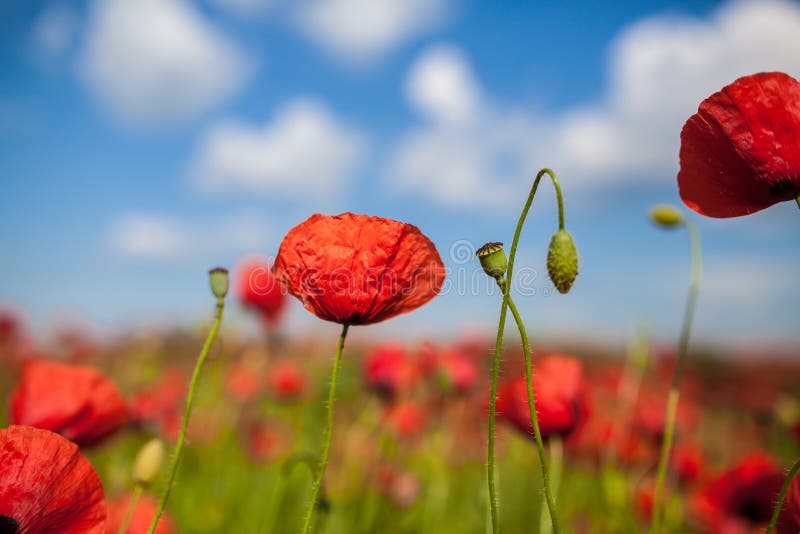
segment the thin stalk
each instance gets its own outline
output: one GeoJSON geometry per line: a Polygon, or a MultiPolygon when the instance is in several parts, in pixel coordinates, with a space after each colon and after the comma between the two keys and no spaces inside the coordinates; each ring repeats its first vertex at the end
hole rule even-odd
{"type": "Polygon", "coordinates": [[[308,506],[302,531],[305,534],[309,532],[322,482],[326,469],[331,445],[333,428],[333,408],[337,382],[342,353],[349,325],[344,323],[338,342],[331,378],[327,407],[327,417],[325,434],[323,438],[322,452],[318,468],[312,488],[311,500],[308,506]]]}
{"type": "Polygon", "coordinates": [[[691,275],[689,291],[683,321],[679,344],[679,351],[677,364],[673,375],[667,402],[664,433],[654,493],[653,514],[650,533],[656,534],[660,531],[662,511],[661,500],[674,434],[674,430],[679,400],[679,385],[686,362],[691,331],[702,274],[702,260],[700,234],[696,225],[689,220],[685,220],[685,225],[690,235],[691,255],[691,275]]]}
{"type": "Polygon", "coordinates": [[[800,208],[800,195],[798,195],[795,199],[799,208],[800,208]]]}
{"type": "Polygon", "coordinates": [[[171,458],[167,483],[155,515],[148,530],[148,534],[153,534],[160,518],[166,506],[177,470],[185,440],[197,384],[202,367],[215,340],[221,323],[224,307],[224,298],[217,298],[215,318],[195,366],[187,395],[181,428],[175,450],[171,458]]]}
{"type": "Polygon", "coordinates": [[[490,513],[492,524],[492,532],[495,534],[499,533],[498,510],[498,502],[495,483],[495,419],[496,399],[500,360],[500,352],[502,348],[504,331],[508,305],[508,297],[511,285],[514,264],[520,235],[542,177],[547,174],[551,179],[557,194],[559,225],[559,229],[564,229],[564,219],[563,198],[557,177],[553,171],[548,168],[543,168],[537,174],[525,204],[518,220],[509,255],[506,277],[496,280],[503,294],[495,348],[493,359],[491,393],[490,399],[489,412],[487,478],[489,491],[490,513]]]}
{"type": "Polygon", "coordinates": [[[117,534],[125,534],[132,520],[136,508],[143,492],[143,486],[140,484],[135,484],[124,518],[117,531],[117,534]]]}
{"type": "Polygon", "coordinates": [[[547,505],[550,515],[554,534],[558,534],[559,530],[556,512],[556,506],[550,479],[547,459],[536,410],[532,380],[532,365],[531,350],[528,337],[524,323],[511,296],[506,293],[506,299],[516,322],[522,340],[523,350],[525,357],[525,370],[528,402],[529,412],[539,456],[547,505]]]}
{"type": "Polygon", "coordinates": [[[772,534],[775,527],[787,493],[790,484],[795,475],[800,471],[800,460],[798,460],[790,470],[785,480],[780,493],[772,516],[768,528],[767,526],[766,534],[772,534]]]}
{"type": "MultiPolygon", "coordinates": [[[[561,436],[556,435],[551,438],[548,443],[551,484],[555,499],[557,500],[563,468],[563,442],[561,436]]],[[[552,531],[552,523],[549,508],[542,507],[540,518],[540,534],[550,534],[552,531]]]]}

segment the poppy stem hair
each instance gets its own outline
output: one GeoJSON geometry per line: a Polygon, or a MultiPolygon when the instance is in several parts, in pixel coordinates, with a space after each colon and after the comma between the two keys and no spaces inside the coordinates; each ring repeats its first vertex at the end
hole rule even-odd
{"type": "MultiPolygon", "coordinates": [[[[563,198],[557,177],[551,169],[543,168],[537,174],[525,204],[519,217],[511,247],[505,274],[496,277],[497,282],[503,293],[503,300],[501,308],[493,361],[489,415],[487,477],[493,534],[499,533],[498,502],[495,484],[495,423],[497,388],[500,360],[507,310],[511,302],[509,295],[516,252],[521,232],[541,180],[546,175],[550,177],[556,191],[559,214],[559,231],[564,229],[564,219],[563,198]]],[[[550,490],[546,463],[544,459],[543,446],[540,446],[540,456],[544,478],[544,482],[555,533],[559,533],[556,523],[555,507],[550,490]]],[[[535,403],[533,396],[529,397],[532,408],[532,418],[536,418],[535,403]]],[[[537,439],[537,447],[542,440],[538,430],[538,425],[534,425],[534,429],[537,439]]],[[[530,352],[526,349],[526,367],[530,370],[530,352]]],[[[531,394],[531,382],[528,380],[528,394],[531,394]]],[[[527,336],[524,337],[525,343],[527,343],[527,336]]]]}
{"type": "Polygon", "coordinates": [[[148,534],[153,534],[160,518],[166,506],[174,480],[185,440],[197,384],[201,370],[215,340],[221,324],[225,302],[224,299],[228,289],[228,273],[226,269],[217,268],[211,270],[209,274],[212,292],[217,297],[215,318],[196,363],[191,379],[186,399],[184,412],[178,440],[169,465],[167,482],[156,512],[149,527],[148,534]]]}
{"type": "Polygon", "coordinates": [[[681,378],[686,361],[691,330],[702,274],[702,258],[700,234],[696,225],[685,217],[679,222],[687,228],[690,238],[691,262],[691,274],[689,290],[679,342],[678,358],[672,379],[667,401],[666,413],[661,450],[654,493],[652,519],[650,533],[657,534],[660,530],[661,524],[662,508],[661,504],[663,489],[673,438],[679,398],[679,387],[681,378]]]}
{"type": "Polygon", "coordinates": [[[766,534],[772,534],[777,523],[778,518],[783,507],[787,492],[792,480],[800,470],[800,459],[798,459],[788,473],[780,492],[769,524],[766,530],[766,534]]]}
{"type": "Polygon", "coordinates": [[[348,324],[344,324],[338,342],[332,372],[327,405],[327,416],[325,433],[323,439],[321,456],[313,484],[311,498],[306,513],[302,533],[307,534],[310,530],[312,521],[322,482],[326,469],[331,445],[333,428],[333,407],[335,399],[336,388],[340,364],[344,345],[349,326],[348,324]]]}

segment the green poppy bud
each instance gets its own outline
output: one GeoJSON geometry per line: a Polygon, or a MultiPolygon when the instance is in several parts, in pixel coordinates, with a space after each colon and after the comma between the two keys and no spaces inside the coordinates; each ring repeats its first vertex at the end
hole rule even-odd
{"type": "Polygon", "coordinates": [[[133,479],[135,484],[146,487],[153,483],[157,477],[161,468],[164,457],[164,444],[159,438],[154,438],[146,443],[140,450],[136,457],[133,468],[133,479]]]}
{"type": "Polygon", "coordinates": [[[671,228],[680,225],[685,221],[682,213],[676,206],[669,204],[661,204],[653,207],[650,211],[650,219],[655,223],[665,228],[671,228]]]}
{"type": "Polygon", "coordinates": [[[229,279],[228,270],[220,267],[209,270],[209,280],[212,293],[219,299],[224,299],[228,291],[229,283],[229,279]]]}
{"type": "Polygon", "coordinates": [[[503,248],[503,243],[499,242],[491,242],[485,244],[475,252],[486,274],[496,279],[500,279],[505,275],[507,268],[507,258],[503,248]]]}
{"type": "Polygon", "coordinates": [[[569,233],[562,229],[553,234],[549,247],[547,259],[547,266],[549,277],[556,288],[560,293],[565,294],[569,292],[578,274],[578,257],[576,248],[572,237],[569,233]]]}

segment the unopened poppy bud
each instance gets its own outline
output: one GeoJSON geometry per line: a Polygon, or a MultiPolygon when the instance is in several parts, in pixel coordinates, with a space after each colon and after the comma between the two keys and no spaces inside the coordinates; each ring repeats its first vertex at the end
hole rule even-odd
{"type": "Polygon", "coordinates": [[[507,258],[503,248],[503,243],[499,242],[491,242],[485,244],[475,252],[486,274],[496,279],[500,279],[505,275],[507,268],[507,258]]]}
{"type": "Polygon", "coordinates": [[[566,231],[562,229],[553,234],[549,247],[547,259],[547,266],[549,277],[556,288],[560,293],[565,294],[569,292],[578,274],[578,257],[576,248],[571,235],[566,231]]]}
{"type": "Polygon", "coordinates": [[[148,486],[153,483],[158,475],[162,465],[164,457],[164,444],[159,438],[154,438],[146,443],[139,451],[136,457],[133,468],[133,480],[135,484],[143,486],[148,486]]]}
{"type": "Polygon", "coordinates": [[[209,279],[212,292],[218,299],[224,299],[228,291],[229,285],[229,274],[227,269],[219,267],[209,270],[209,279]]]}
{"type": "Polygon", "coordinates": [[[655,223],[665,228],[671,228],[683,223],[684,219],[682,212],[675,206],[670,204],[661,204],[653,207],[650,212],[650,219],[655,223]]]}

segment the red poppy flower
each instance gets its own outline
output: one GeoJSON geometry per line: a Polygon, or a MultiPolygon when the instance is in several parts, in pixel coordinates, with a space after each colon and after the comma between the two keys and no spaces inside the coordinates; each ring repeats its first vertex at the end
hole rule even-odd
{"type": "Polygon", "coordinates": [[[385,343],[375,347],[366,355],[363,361],[365,379],[369,389],[388,399],[393,398],[403,391],[408,390],[417,378],[417,369],[413,362],[408,356],[406,350],[402,345],[391,343],[385,343]]]}
{"type": "Polygon", "coordinates": [[[708,532],[748,532],[754,527],[761,527],[767,524],[772,514],[775,501],[784,481],[784,476],[771,458],[759,453],[754,453],[744,458],[735,466],[711,481],[698,496],[695,502],[695,510],[701,523],[708,532]]]}
{"type": "Polygon", "coordinates": [[[306,377],[303,371],[296,363],[287,360],[273,364],[268,373],[267,380],[271,394],[276,398],[284,400],[292,400],[296,399],[302,394],[306,384],[306,377]]]}
{"type": "Polygon", "coordinates": [[[247,403],[257,398],[262,391],[263,384],[258,371],[253,364],[246,361],[241,361],[230,366],[226,374],[225,381],[225,388],[228,394],[235,400],[240,403],[247,403]]]}
{"type": "Polygon", "coordinates": [[[379,322],[420,307],[439,293],[445,278],[445,268],[433,243],[414,226],[389,219],[350,213],[334,216],[315,214],[288,232],[281,245],[273,269],[276,276],[292,295],[301,300],[307,309],[322,319],[348,325],[361,325],[379,322]]]}
{"type": "Polygon", "coordinates": [[[479,376],[478,370],[475,360],[457,351],[449,351],[440,356],[438,362],[438,374],[440,382],[446,391],[451,391],[457,394],[464,394],[469,392],[476,386],[479,376]]]}
{"type": "MultiPolygon", "coordinates": [[[[654,390],[648,390],[648,392],[642,391],[637,403],[634,414],[633,427],[642,437],[657,443],[662,442],[665,422],[666,396],[657,394],[654,390]]],[[[697,418],[691,400],[682,397],[676,413],[676,432],[681,433],[686,431],[694,426],[697,418]]]]}
{"type": "MultiPolygon", "coordinates": [[[[150,525],[158,507],[158,501],[148,495],[142,495],[137,503],[125,534],[147,534],[150,525]]],[[[106,534],[117,534],[127,512],[130,501],[130,496],[125,496],[108,501],[108,517],[106,534]]],[[[165,511],[160,518],[155,530],[155,534],[173,534],[176,530],[165,511]]]]}
{"type": "Polygon", "coordinates": [[[248,259],[238,268],[238,296],[242,303],[247,307],[257,312],[269,327],[278,321],[282,312],[285,308],[286,302],[286,297],[271,270],[268,262],[260,259],[248,259]]]}
{"type": "Polygon", "coordinates": [[[778,534],[797,534],[800,530],[800,476],[795,475],[790,484],[784,501],[784,505],[778,520],[777,529],[778,534]]]}
{"type": "Polygon", "coordinates": [[[252,461],[258,463],[264,463],[274,460],[289,450],[291,443],[291,431],[285,428],[279,423],[273,421],[267,422],[247,417],[242,423],[240,429],[240,438],[243,443],[244,450],[252,461]]]}
{"type": "Polygon", "coordinates": [[[130,409],[133,420],[138,424],[153,427],[161,435],[173,440],[177,438],[180,428],[184,398],[188,384],[188,377],[183,369],[175,367],[167,370],[153,387],[138,392],[130,402],[130,409]]]}
{"type": "Polygon", "coordinates": [[[52,432],[31,427],[10,425],[7,429],[0,430],[0,531],[23,534],[53,533],[66,534],[106,534],[106,508],[102,485],[94,469],[75,444],[52,432]]]}
{"type": "Polygon", "coordinates": [[[742,77],[702,102],[697,113],[686,122],[681,133],[680,166],[678,181],[681,197],[686,205],[701,214],[713,217],[732,217],[750,214],[782,201],[791,200],[800,195],[800,83],[784,73],[772,72],[742,77]]]}
{"type": "Polygon", "coordinates": [[[703,472],[704,466],[704,458],[702,449],[695,445],[691,444],[679,444],[673,449],[670,463],[673,470],[677,475],[679,482],[683,484],[690,484],[697,480],[703,472]]]}
{"type": "Polygon", "coordinates": [[[389,428],[398,436],[404,438],[411,438],[417,435],[424,430],[426,423],[426,416],[421,406],[410,402],[403,402],[387,408],[384,417],[385,422],[389,428]]]}
{"type": "Polygon", "coordinates": [[[24,366],[21,379],[10,400],[11,412],[11,421],[15,424],[27,425],[54,431],[82,446],[94,445],[116,431],[127,421],[127,410],[125,402],[115,384],[92,366],[67,364],[43,360],[30,362],[24,366]]]}
{"type": "MultiPolygon", "coordinates": [[[[546,439],[552,435],[569,436],[584,419],[587,407],[583,387],[582,364],[573,358],[560,355],[553,355],[542,359],[534,369],[533,384],[538,420],[542,437],[546,439]]],[[[530,436],[534,435],[529,411],[526,381],[524,377],[506,380],[499,388],[496,405],[497,414],[523,432],[530,436]]]]}

